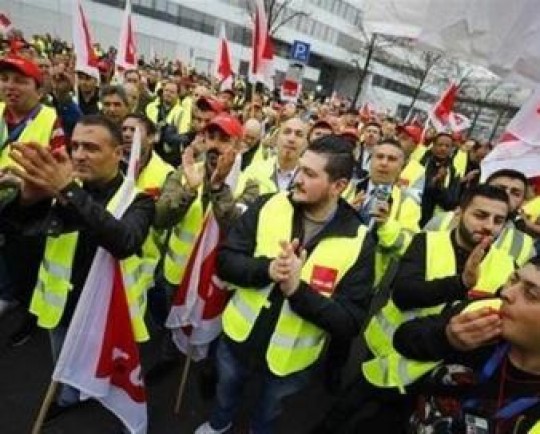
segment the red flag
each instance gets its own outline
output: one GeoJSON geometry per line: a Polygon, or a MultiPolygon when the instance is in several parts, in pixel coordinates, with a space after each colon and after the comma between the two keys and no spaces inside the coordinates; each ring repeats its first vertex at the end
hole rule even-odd
{"type": "Polygon", "coordinates": [[[220,38],[216,61],[216,71],[215,75],[220,82],[220,90],[228,89],[232,89],[233,81],[233,75],[230,46],[226,36],[225,25],[221,23],[220,38]]]}
{"type": "Polygon", "coordinates": [[[454,83],[451,84],[443,93],[437,103],[433,106],[429,115],[429,119],[433,124],[437,131],[450,130],[450,115],[452,111],[458,91],[458,86],[454,83]]]}
{"type": "Polygon", "coordinates": [[[73,4],[74,5],[73,18],[73,37],[74,49],[76,57],[76,65],[75,70],[83,72],[99,80],[98,60],[94,51],[90,29],[80,0],[76,0],[73,4]]]}
{"type": "Polygon", "coordinates": [[[254,83],[258,81],[264,83],[269,87],[273,87],[271,82],[273,74],[273,44],[267,28],[268,24],[265,8],[263,0],[256,0],[256,8],[253,22],[252,39],[252,57],[250,71],[250,81],[254,83]]]}
{"type": "Polygon", "coordinates": [[[229,296],[224,284],[216,274],[217,249],[221,236],[220,231],[214,216],[210,212],[197,239],[186,268],[183,278],[175,295],[172,307],[166,323],[167,327],[171,329],[173,341],[182,352],[187,353],[187,347],[191,346],[192,358],[196,361],[206,357],[209,343],[213,341],[221,332],[221,314],[227,303],[229,296]]]}
{"type": "Polygon", "coordinates": [[[147,430],[147,419],[146,396],[141,374],[140,359],[131,324],[126,295],[118,263],[108,252],[99,247],[72,320],[53,375],[54,380],[70,385],[81,391],[81,399],[94,398],[115,414],[133,434],[145,434],[147,430]]]}
{"type": "Polygon", "coordinates": [[[0,11],[0,33],[8,33],[12,28],[12,23],[8,16],[4,13],[0,11]]]}
{"type": "Polygon", "coordinates": [[[131,10],[131,1],[127,0],[124,12],[122,27],[120,35],[118,54],[116,60],[117,66],[125,70],[137,68],[137,56],[136,41],[131,10]]]}

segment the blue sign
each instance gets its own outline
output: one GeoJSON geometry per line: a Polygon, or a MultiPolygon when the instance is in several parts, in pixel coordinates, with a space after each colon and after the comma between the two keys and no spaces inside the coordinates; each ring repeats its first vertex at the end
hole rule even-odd
{"type": "Polygon", "coordinates": [[[305,63],[307,64],[309,59],[310,51],[310,44],[302,41],[295,40],[291,48],[290,58],[299,62],[305,63]]]}

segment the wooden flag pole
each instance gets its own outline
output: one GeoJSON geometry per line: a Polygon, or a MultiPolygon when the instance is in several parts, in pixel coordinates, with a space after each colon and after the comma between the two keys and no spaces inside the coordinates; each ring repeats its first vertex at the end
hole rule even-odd
{"type": "Polygon", "coordinates": [[[52,381],[49,385],[44,399],[41,405],[40,412],[39,410],[38,416],[34,424],[32,429],[31,434],[39,434],[43,425],[46,416],[50,406],[55,396],[59,383],[56,381],[52,381]]]}
{"type": "Polygon", "coordinates": [[[192,346],[188,345],[186,357],[186,361],[183,370],[181,380],[179,387],[176,401],[174,411],[175,414],[178,414],[180,410],[186,385],[190,367],[192,359],[192,346]]]}

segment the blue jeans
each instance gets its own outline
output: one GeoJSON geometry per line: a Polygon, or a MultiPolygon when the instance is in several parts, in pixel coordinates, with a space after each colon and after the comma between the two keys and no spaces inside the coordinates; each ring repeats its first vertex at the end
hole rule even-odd
{"type": "MultiPolygon", "coordinates": [[[[243,389],[250,372],[249,366],[237,358],[225,340],[221,338],[218,343],[216,353],[216,360],[219,380],[217,385],[216,402],[209,421],[211,426],[215,429],[222,429],[226,427],[232,422],[235,412],[239,405],[243,389]]],[[[283,377],[276,376],[267,370],[255,372],[261,377],[262,382],[261,395],[257,401],[257,405],[251,419],[251,432],[255,434],[268,434],[274,432],[274,424],[281,411],[281,403],[282,399],[299,391],[307,385],[311,376],[311,368],[283,377]]]]}
{"type": "MultiPolygon", "coordinates": [[[[63,326],[59,326],[54,329],[50,330],[49,334],[50,338],[51,348],[53,360],[55,365],[59,357],[67,332],[67,327],[63,326]]],[[[65,384],[61,384],[57,399],[57,404],[61,406],[69,406],[79,402],[80,398],[79,390],[71,386],[65,384]]]]}

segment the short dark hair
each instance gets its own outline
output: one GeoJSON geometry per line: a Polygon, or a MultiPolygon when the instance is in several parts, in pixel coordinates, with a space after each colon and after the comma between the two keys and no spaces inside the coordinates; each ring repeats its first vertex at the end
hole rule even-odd
{"type": "Polygon", "coordinates": [[[433,137],[432,142],[433,143],[440,137],[447,137],[451,139],[453,142],[453,138],[451,133],[443,131],[439,132],[433,137]]]}
{"type": "Polygon", "coordinates": [[[129,106],[129,101],[127,95],[123,86],[119,85],[106,85],[101,89],[100,94],[100,98],[101,102],[106,96],[115,95],[117,95],[124,103],[127,106],[129,106]]]}
{"type": "Polygon", "coordinates": [[[526,176],[522,172],[512,169],[501,169],[494,172],[487,178],[485,183],[488,184],[495,179],[503,177],[507,177],[507,178],[520,180],[524,184],[525,190],[528,186],[528,180],[526,176]]]}
{"type": "Polygon", "coordinates": [[[114,146],[121,146],[123,142],[121,130],[119,126],[106,117],[100,114],[93,114],[89,115],[82,115],[76,125],[93,126],[97,126],[105,128],[108,132],[111,137],[114,146]]]}
{"type": "Polygon", "coordinates": [[[146,115],[138,113],[130,113],[123,119],[125,120],[129,118],[134,119],[135,119],[144,125],[147,135],[153,135],[157,134],[158,131],[156,126],[153,121],[146,116],[146,115]]]}
{"type": "Polygon", "coordinates": [[[335,181],[344,178],[348,180],[352,179],[354,164],[353,147],[349,141],[338,135],[332,134],[318,138],[307,146],[307,150],[327,157],[327,161],[325,169],[331,181],[335,181]]]}
{"type": "Polygon", "coordinates": [[[399,141],[391,137],[387,137],[380,140],[375,146],[385,145],[389,145],[393,146],[397,148],[404,154],[405,154],[405,152],[401,145],[399,141]]]}
{"type": "Polygon", "coordinates": [[[479,184],[467,190],[463,195],[460,201],[460,205],[459,205],[462,210],[466,209],[471,203],[475,197],[479,196],[494,200],[503,202],[509,207],[509,199],[506,191],[498,187],[493,186],[486,184],[479,184]]]}

